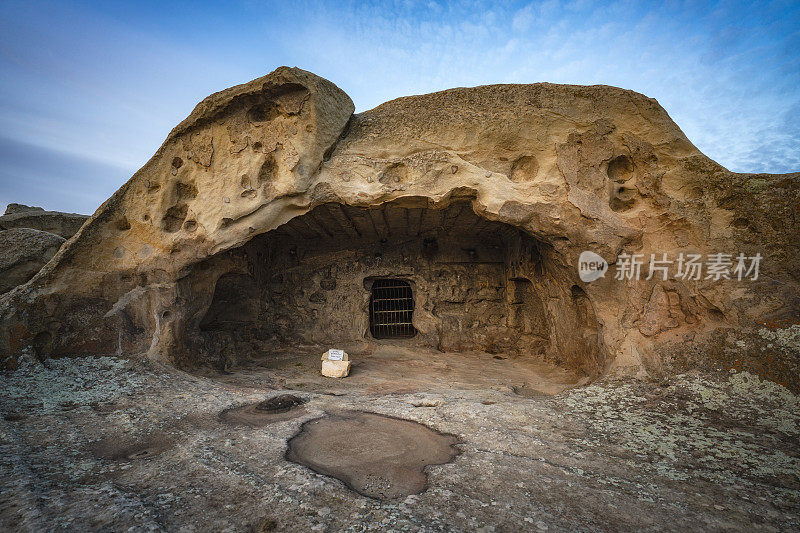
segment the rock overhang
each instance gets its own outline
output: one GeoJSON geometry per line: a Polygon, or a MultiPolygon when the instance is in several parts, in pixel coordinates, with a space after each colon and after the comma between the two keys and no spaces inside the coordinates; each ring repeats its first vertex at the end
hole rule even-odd
{"type": "MultiPolygon", "coordinates": [[[[573,267],[583,249],[591,249],[608,258],[630,250],[674,251],[688,247],[705,253],[720,244],[749,243],[732,233],[719,233],[717,219],[733,217],[739,202],[720,202],[718,186],[733,175],[698,152],[655,100],[630,91],[606,86],[581,87],[549,84],[481,86],[397,99],[355,116],[351,99],[331,83],[303,70],[283,67],[269,75],[209,96],[173,131],[152,159],[109,199],[27,288],[4,298],[3,345],[17,351],[68,302],[93,302],[86,319],[96,323],[97,346],[113,340],[121,351],[155,350],[168,360],[169,345],[181,337],[180,326],[173,323],[182,303],[175,284],[205,259],[237,248],[326,202],[367,208],[391,202],[426,203],[433,207],[464,198],[480,216],[520,228],[553,248],[565,278],[574,277],[596,313],[606,342],[622,362],[635,366],[652,355],[654,339],[642,334],[636,325],[647,311],[643,301],[660,310],[661,293],[677,294],[678,303],[666,304],[666,314],[679,310],[673,334],[695,332],[720,326],[713,310],[725,309],[722,322],[738,322],[745,313],[720,289],[676,283],[634,282],[581,284],[573,267]],[[106,323],[94,316],[103,307],[117,310],[106,323]],[[28,305],[37,310],[31,314],[17,312],[28,305]]],[[[786,245],[786,236],[777,235],[769,244],[775,248],[786,245]]],[[[781,283],[796,283],[782,275],[781,283]]]]}

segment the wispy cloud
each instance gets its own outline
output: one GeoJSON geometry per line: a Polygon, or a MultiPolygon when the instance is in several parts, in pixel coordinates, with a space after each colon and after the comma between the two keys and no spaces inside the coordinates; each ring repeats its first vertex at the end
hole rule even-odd
{"type": "Polygon", "coordinates": [[[40,146],[23,143],[0,137],[0,201],[4,205],[12,202],[40,206],[50,210],[57,210],[70,212],[91,213],[125,181],[132,174],[133,168],[109,164],[40,146]]]}
{"type": "MultiPolygon", "coordinates": [[[[389,99],[453,87],[506,82],[604,83],[632,89],[656,98],[702,151],[734,171],[800,171],[800,53],[800,6],[795,2],[585,2],[491,2],[487,0],[366,2],[319,0],[303,2],[243,2],[222,5],[176,2],[99,3],[76,6],[42,2],[4,3],[0,7],[0,135],[54,154],[64,154],[63,166],[89,161],[110,173],[108,180],[118,187],[125,179],[112,174],[114,168],[134,169],[146,161],[173,125],[186,116],[196,102],[209,93],[260,76],[283,64],[299,66],[333,80],[351,95],[360,111],[389,99]]],[[[13,169],[0,158],[0,179],[24,183],[33,171],[18,161],[13,169]]],[[[86,182],[87,197],[78,210],[93,211],[110,189],[86,182]]],[[[55,173],[40,202],[57,208],[63,183],[55,173]]],[[[0,182],[0,201],[13,201],[27,190],[0,182]]]]}

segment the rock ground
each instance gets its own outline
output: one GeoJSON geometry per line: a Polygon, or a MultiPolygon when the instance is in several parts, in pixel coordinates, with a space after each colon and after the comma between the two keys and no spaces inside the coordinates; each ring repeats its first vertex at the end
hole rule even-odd
{"type": "MultiPolygon", "coordinates": [[[[225,423],[219,416],[225,409],[262,401],[293,382],[290,373],[302,370],[291,357],[260,373],[255,369],[224,375],[195,376],[140,360],[105,357],[47,360],[45,366],[29,356],[20,368],[0,376],[0,528],[31,530],[244,531],[253,530],[344,531],[403,530],[425,531],[796,530],[800,525],[800,399],[785,388],[745,372],[682,374],[660,383],[607,378],[581,388],[557,383],[554,394],[516,394],[512,388],[473,386],[447,375],[468,373],[418,365],[419,387],[402,390],[358,384],[358,365],[371,357],[354,355],[354,376],[336,382],[336,390],[310,379],[317,369],[307,369],[304,387],[289,390],[305,400],[303,415],[260,427],[225,423]],[[287,442],[305,422],[336,410],[362,410],[419,422],[437,431],[457,435],[459,455],[450,463],[427,467],[429,490],[397,500],[379,501],[355,494],[341,482],[285,460],[287,442]]],[[[479,367],[493,358],[487,354],[449,354],[441,359],[473,356],[479,367]]],[[[374,355],[380,362],[397,356],[393,349],[379,348],[374,355]]],[[[317,352],[304,359],[319,364],[317,352]]]]}

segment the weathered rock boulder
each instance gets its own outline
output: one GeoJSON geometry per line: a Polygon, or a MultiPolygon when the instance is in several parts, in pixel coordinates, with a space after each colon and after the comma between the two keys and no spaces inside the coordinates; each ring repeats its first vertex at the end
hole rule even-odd
{"type": "MultiPolygon", "coordinates": [[[[308,210],[308,201],[303,192],[313,187],[324,159],[345,128],[354,108],[350,98],[331,83],[301,69],[281,68],[269,75],[215,94],[202,101],[188,118],[175,127],[153,158],[95,212],[74,237],[39,274],[28,289],[10,293],[0,301],[0,351],[12,356],[32,343],[38,349],[64,354],[135,353],[148,350],[152,340],[154,357],[173,360],[172,347],[184,333],[186,318],[181,302],[195,300],[175,283],[199,262],[215,255],[225,263],[227,256],[223,252],[308,210]]],[[[221,272],[210,268],[206,282],[211,284],[204,300],[189,305],[210,306],[214,285],[221,272]]]]}
{"type": "Polygon", "coordinates": [[[303,70],[282,67],[269,75],[208,97],[171,133],[152,159],[106,202],[31,283],[0,298],[0,348],[13,356],[29,345],[46,354],[139,353],[186,367],[207,362],[209,357],[271,337],[339,345],[373,335],[371,291],[375,280],[400,279],[411,292],[403,326],[415,341],[443,349],[507,351],[541,357],[594,377],[610,370],[658,374],[668,371],[676,353],[710,340],[720,330],[755,331],[764,321],[795,320],[799,313],[798,175],[748,175],[731,173],[699,152],[653,98],[609,86],[501,85],[457,89],[399,99],[354,116],[351,99],[331,83],[303,70]],[[763,256],[759,279],[687,280],[672,274],[614,280],[615,259],[622,254],[667,255],[740,253],[763,256]],[[578,279],[577,259],[587,249],[613,263],[606,277],[588,284],[578,279]]]}
{"type": "Polygon", "coordinates": [[[46,232],[27,228],[17,228],[8,230],[0,231],[0,294],[29,281],[55,254],[65,241],[63,237],[46,232]]]}
{"type": "Polygon", "coordinates": [[[48,232],[68,239],[76,233],[90,216],[71,213],[66,213],[51,211],[46,211],[40,207],[32,207],[14,203],[8,205],[4,215],[0,217],[0,229],[27,228],[48,232]]]}
{"type": "Polygon", "coordinates": [[[44,212],[43,208],[35,206],[29,206],[22,204],[15,203],[7,204],[5,215],[17,214],[22,212],[35,211],[44,212]]]}

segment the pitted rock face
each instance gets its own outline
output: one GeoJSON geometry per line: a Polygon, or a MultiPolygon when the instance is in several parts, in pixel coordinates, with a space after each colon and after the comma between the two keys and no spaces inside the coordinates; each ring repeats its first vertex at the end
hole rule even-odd
{"type": "Polygon", "coordinates": [[[663,373],[669,362],[664,346],[700,341],[721,327],[743,328],[798,315],[800,251],[797,234],[798,175],[734,175],[699,153],[654,99],[609,86],[499,85],[457,89],[395,100],[355,116],[350,98],[331,83],[305,71],[283,67],[260,79],[211,95],[173,130],[153,158],[111,197],[29,285],[0,299],[0,338],[5,352],[17,354],[42,333],[49,334],[48,350],[62,354],[147,352],[151,357],[186,366],[209,362],[210,353],[224,369],[251,340],[278,337],[288,342],[353,340],[369,334],[369,284],[376,278],[402,278],[413,285],[415,341],[444,349],[510,350],[554,361],[595,377],[610,368],[663,373]],[[613,280],[614,261],[621,252],[675,256],[681,252],[762,254],[762,278],[753,282],[663,279],[613,280]],[[578,278],[577,259],[587,249],[611,264],[607,276],[587,284],[578,278]],[[349,315],[332,317],[327,310],[335,301],[343,301],[349,315]]]}

